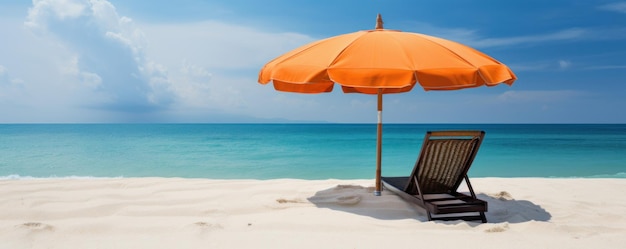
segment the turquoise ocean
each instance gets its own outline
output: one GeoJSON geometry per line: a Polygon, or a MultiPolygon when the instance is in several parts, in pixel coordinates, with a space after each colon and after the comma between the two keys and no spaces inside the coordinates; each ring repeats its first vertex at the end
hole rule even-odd
{"type": "MultiPolygon", "coordinates": [[[[375,172],[376,124],[2,124],[0,128],[0,179],[134,177],[173,177],[219,179],[268,179],[285,178],[308,179],[373,179],[375,172]]],[[[408,175],[417,157],[425,132],[431,130],[457,130],[461,129],[484,130],[487,134],[470,172],[470,177],[489,177],[626,178],[626,124],[385,124],[383,130],[383,176],[408,175]]]]}

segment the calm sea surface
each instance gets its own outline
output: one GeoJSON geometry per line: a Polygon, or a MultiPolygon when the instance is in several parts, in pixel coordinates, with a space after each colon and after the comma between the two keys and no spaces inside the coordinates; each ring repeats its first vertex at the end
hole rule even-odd
{"type": "MultiPolygon", "coordinates": [[[[171,177],[229,179],[263,179],[286,178],[313,179],[373,179],[375,170],[376,124],[15,124],[0,125],[0,178],[95,177],[171,177]]],[[[626,178],[626,125],[560,124],[543,125],[481,124],[385,124],[383,138],[383,176],[408,175],[418,154],[425,131],[433,130],[474,129],[486,131],[486,138],[470,171],[471,177],[593,177],[626,178]]]]}

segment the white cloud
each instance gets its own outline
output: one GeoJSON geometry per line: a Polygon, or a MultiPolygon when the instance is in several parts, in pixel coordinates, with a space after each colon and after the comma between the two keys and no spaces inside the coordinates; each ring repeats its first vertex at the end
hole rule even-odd
{"type": "Polygon", "coordinates": [[[611,11],[615,12],[626,13],[626,2],[616,2],[618,3],[614,3],[602,5],[598,7],[599,9],[607,11],[611,11]]]}
{"type": "Polygon", "coordinates": [[[23,84],[23,80],[18,78],[11,77],[8,70],[5,66],[1,65],[0,66],[0,88],[1,90],[3,86],[6,87],[18,87],[22,85],[23,84]]]}
{"type": "Polygon", "coordinates": [[[569,61],[563,60],[559,60],[558,62],[560,70],[561,69],[566,69],[570,67],[572,63],[569,61]]]}
{"type": "Polygon", "coordinates": [[[164,62],[169,62],[173,61],[179,65],[183,61],[200,65],[213,69],[231,69],[252,68],[256,69],[273,58],[296,47],[315,40],[311,37],[295,33],[272,33],[248,27],[213,21],[204,21],[193,23],[171,24],[139,24],[141,28],[150,41],[146,50],[158,60],[164,62]]]}
{"type": "Polygon", "coordinates": [[[162,70],[158,70],[158,66],[145,55],[145,44],[144,37],[141,31],[135,27],[131,19],[118,15],[116,9],[110,2],[103,0],[66,0],[42,0],[34,2],[33,7],[29,11],[25,25],[38,32],[44,39],[55,40],[74,53],[69,62],[62,67],[60,73],[73,76],[81,84],[97,90],[94,94],[105,96],[105,98],[83,99],[87,102],[81,105],[125,112],[156,110],[169,104],[174,98],[169,86],[170,82],[162,70]]]}
{"type": "Polygon", "coordinates": [[[315,104],[311,102],[301,102],[300,96],[293,96],[293,99],[276,97],[276,93],[271,86],[261,87],[256,83],[258,70],[271,59],[289,50],[314,40],[313,38],[304,35],[292,33],[271,33],[248,27],[213,21],[203,21],[194,23],[164,24],[139,24],[145,35],[147,42],[146,53],[168,69],[167,76],[173,82],[172,89],[178,97],[175,108],[204,108],[208,110],[216,110],[231,113],[255,116],[259,113],[265,113],[264,108],[268,108],[275,113],[278,107],[285,113],[290,112],[281,108],[288,106],[306,106],[312,110],[310,106],[315,104]],[[264,94],[259,94],[259,87],[263,90],[264,94]]]}
{"type": "Polygon", "coordinates": [[[23,97],[24,87],[25,89],[24,83],[22,79],[12,77],[10,74],[8,69],[4,66],[0,64],[0,122],[4,116],[8,115],[3,113],[3,109],[7,108],[10,109],[13,107],[13,103],[15,100],[19,100],[22,95],[23,97]]]}
{"type": "Polygon", "coordinates": [[[4,82],[5,80],[8,76],[7,75],[7,69],[2,65],[0,65],[0,83],[4,82]]]}
{"type": "Polygon", "coordinates": [[[26,25],[32,28],[47,28],[47,23],[46,19],[51,18],[57,18],[61,20],[76,18],[83,15],[86,8],[84,1],[76,0],[33,0],[33,7],[29,8],[26,25]]]}
{"type": "Polygon", "coordinates": [[[71,79],[71,80],[67,82],[76,82],[78,85],[74,87],[87,87],[93,89],[97,89],[102,83],[102,78],[97,74],[92,72],[84,71],[80,71],[78,63],[78,56],[73,56],[65,63],[59,67],[59,71],[64,75],[71,79]]]}
{"type": "MultiPolygon", "coordinates": [[[[75,108],[89,110],[93,113],[107,113],[112,120],[111,113],[117,113],[120,117],[143,116],[152,118],[159,114],[181,117],[178,113],[185,113],[187,109],[196,110],[195,114],[205,112],[217,112],[244,115],[255,115],[255,111],[262,108],[258,103],[263,100],[268,106],[281,106],[281,100],[272,100],[274,91],[270,86],[262,98],[256,91],[256,74],[262,65],[273,57],[315,39],[304,35],[293,33],[272,33],[253,28],[214,21],[204,21],[192,23],[158,24],[137,24],[133,19],[120,15],[113,4],[105,0],[35,0],[28,12],[24,25],[35,34],[41,44],[58,47],[54,54],[45,52],[38,55],[52,61],[53,67],[42,68],[41,79],[27,78],[29,92],[47,96],[38,98],[40,102],[49,101],[49,106],[55,106],[60,109],[75,108]]],[[[159,120],[167,120],[166,116],[159,120]]]]}

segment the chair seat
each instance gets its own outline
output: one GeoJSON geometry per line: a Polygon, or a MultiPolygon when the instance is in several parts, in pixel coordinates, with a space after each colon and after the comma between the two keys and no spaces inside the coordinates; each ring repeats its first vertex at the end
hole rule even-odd
{"type": "MultiPolygon", "coordinates": [[[[443,194],[446,198],[438,197],[432,198],[432,195],[424,195],[425,208],[429,210],[432,214],[444,214],[464,212],[487,212],[487,202],[483,201],[479,199],[475,199],[470,196],[460,193],[456,193],[455,195],[443,194]]],[[[442,194],[437,194],[439,197],[442,194]]]]}
{"type": "Polygon", "coordinates": [[[409,179],[409,177],[382,177],[383,188],[391,191],[402,198],[423,208],[429,213],[429,220],[434,220],[451,221],[455,220],[476,221],[478,220],[486,222],[483,212],[487,212],[488,208],[488,203],[479,199],[474,199],[470,196],[460,193],[455,193],[458,195],[442,194],[428,194],[424,195],[424,203],[418,195],[409,194],[401,190],[409,179]],[[447,215],[445,216],[437,216],[439,215],[447,215]],[[480,214],[475,214],[476,211],[480,214]]]}

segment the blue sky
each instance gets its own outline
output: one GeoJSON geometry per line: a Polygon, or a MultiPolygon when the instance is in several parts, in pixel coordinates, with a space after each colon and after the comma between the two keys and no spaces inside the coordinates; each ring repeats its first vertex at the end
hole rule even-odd
{"type": "Polygon", "coordinates": [[[438,36],[477,48],[509,66],[519,78],[513,86],[486,87],[456,91],[424,91],[418,88],[409,93],[384,95],[384,123],[626,123],[626,30],[626,1],[533,1],[457,1],[378,0],[254,1],[232,0],[205,1],[197,0],[162,1],[92,0],[5,0],[0,3],[0,116],[0,123],[199,122],[317,122],[376,123],[376,96],[343,93],[337,88],[333,93],[309,95],[277,92],[269,85],[261,85],[256,82],[259,69],[271,59],[294,48],[316,40],[347,33],[374,28],[376,14],[382,14],[386,28],[438,36]]]}

